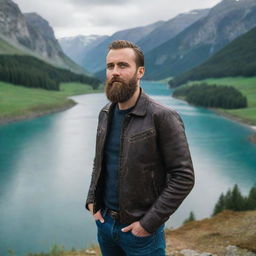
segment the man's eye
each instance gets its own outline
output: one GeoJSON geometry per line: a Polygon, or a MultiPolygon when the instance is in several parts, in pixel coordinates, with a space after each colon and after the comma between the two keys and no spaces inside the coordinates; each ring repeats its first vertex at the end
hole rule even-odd
{"type": "Polygon", "coordinates": [[[108,71],[109,70],[113,69],[113,66],[107,66],[108,71]]]}
{"type": "Polygon", "coordinates": [[[124,64],[120,64],[121,69],[122,68],[125,68],[127,66],[124,64]]]}

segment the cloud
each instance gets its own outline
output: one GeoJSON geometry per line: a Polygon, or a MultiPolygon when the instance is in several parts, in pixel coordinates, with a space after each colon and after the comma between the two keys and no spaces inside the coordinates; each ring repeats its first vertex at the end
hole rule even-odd
{"type": "Polygon", "coordinates": [[[159,0],[157,1],[137,0],[57,0],[53,1],[49,0],[14,0],[19,6],[23,12],[36,12],[48,21],[53,28],[57,37],[70,36],[74,36],[79,34],[83,34],[87,35],[92,34],[106,34],[110,35],[119,30],[148,25],[160,20],[168,20],[180,13],[186,12],[195,9],[199,9],[211,7],[218,3],[221,0],[179,0],[178,2],[173,0],[159,0]]]}
{"type": "Polygon", "coordinates": [[[69,0],[69,2],[76,5],[83,6],[96,5],[94,6],[103,5],[112,5],[110,6],[115,5],[119,5],[119,6],[123,4],[129,3],[131,1],[127,0],[69,0]]]}

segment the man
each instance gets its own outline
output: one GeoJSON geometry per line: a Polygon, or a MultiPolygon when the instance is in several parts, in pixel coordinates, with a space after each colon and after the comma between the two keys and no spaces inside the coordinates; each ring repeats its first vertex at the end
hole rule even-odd
{"type": "Polygon", "coordinates": [[[119,40],[111,43],[106,59],[106,84],[105,89],[106,95],[110,102],[100,111],[98,123],[94,164],[89,191],[86,202],[86,208],[91,211],[98,229],[98,239],[103,256],[120,256],[124,255],[131,256],[135,255],[146,256],[152,255],[157,256],[165,255],[164,224],[170,216],[179,206],[191,190],[194,184],[194,171],[182,121],[177,112],[152,100],[140,87],[140,81],[144,74],[144,57],[142,51],[135,45],[127,41],[119,40]]]}

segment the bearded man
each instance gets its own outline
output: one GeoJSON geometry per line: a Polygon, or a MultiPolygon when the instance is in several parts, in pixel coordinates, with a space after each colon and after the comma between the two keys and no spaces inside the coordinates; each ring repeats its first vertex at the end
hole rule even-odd
{"type": "Polygon", "coordinates": [[[142,52],[137,46],[130,42],[122,40],[111,42],[106,59],[106,84],[105,89],[106,95],[110,102],[99,113],[96,143],[96,149],[90,187],[86,202],[86,207],[92,214],[96,222],[98,233],[98,239],[101,250],[103,256],[120,256],[124,255],[131,256],[137,255],[144,256],[165,256],[165,246],[164,224],[175,211],[190,192],[194,184],[194,170],[182,120],[176,111],[155,101],[145,94],[139,84],[144,74],[144,57],[142,52]]]}

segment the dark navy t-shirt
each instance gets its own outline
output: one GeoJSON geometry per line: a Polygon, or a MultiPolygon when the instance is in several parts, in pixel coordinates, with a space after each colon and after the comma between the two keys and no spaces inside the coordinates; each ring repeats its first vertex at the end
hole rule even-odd
{"type": "Polygon", "coordinates": [[[117,103],[114,108],[111,122],[108,133],[104,150],[104,186],[103,195],[105,207],[118,211],[119,210],[118,187],[118,180],[119,162],[120,144],[120,140],[122,125],[125,115],[129,113],[134,107],[124,110],[120,110],[117,103]]]}

